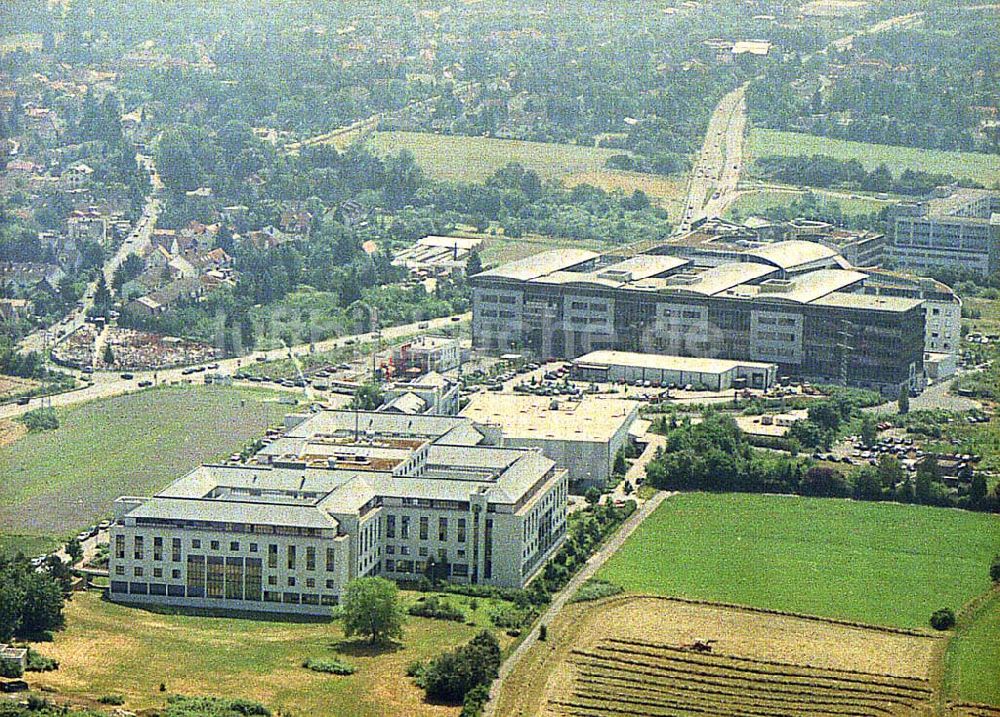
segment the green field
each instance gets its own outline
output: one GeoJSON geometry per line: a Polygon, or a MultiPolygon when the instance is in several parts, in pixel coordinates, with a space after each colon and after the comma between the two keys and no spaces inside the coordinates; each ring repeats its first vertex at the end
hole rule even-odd
{"type": "Polygon", "coordinates": [[[157,490],[200,463],[226,457],[283,417],[291,409],[276,402],[270,392],[215,386],[192,386],[154,389],[57,410],[61,425],[57,430],[26,435],[0,451],[0,534],[67,536],[111,513],[112,500],[121,495],[142,495],[157,490]]]}
{"type": "MultiPolygon", "coordinates": [[[[803,193],[795,191],[790,188],[789,192],[772,189],[758,189],[743,193],[726,209],[725,218],[731,219],[737,216],[744,218],[757,215],[768,216],[772,207],[788,207],[794,200],[803,198],[803,193]]],[[[846,196],[816,190],[812,190],[817,197],[832,204],[839,204],[842,212],[846,216],[876,213],[893,202],[858,195],[846,196]]]]}
{"type": "Polygon", "coordinates": [[[968,624],[959,624],[951,641],[945,658],[946,672],[946,685],[949,695],[960,700],[1000,705],[1000,593],[995,592],[975,614],[968,624]]]}
{"type": "MultiPolygon", "coordinates": [[[[402,649],[374,652],[362,641],[345,642],[340,623],[185,615],[156,612],[109,603],[94,591],[75,595],[66,608],[67,628],[56,633],[53,642],[38,645],[39,651],[60,661],[60,669],[32,677],[33,686],[57,689],[60,695],[95,699],[109,693],[124,695],[126,710],[161,709],[167,696],[158,689],[163,682],[169,693],[254,699],[285,715],[348,715],[352,717],[456,715],[460,709],[424,704],[422,691],[405,675],[407,665],[468,641],[479,630],[487,626],[495,601],[479,598],[474,612],[464,597],[450,596],[446,599],[459,606],[476,625],[412,617],[407,620],[402,649]],[[301,667],[303,660],[310,658],[339,658],[357,669],[353,676],[336,676],[312,672],[301,667]]],[[[501,634],[502,647],[512,640],[501,634]]],[[[410,601],[416,596],[404,592],[404,600],[410,601]]]]}
{"type": "Polygon", "coordinates": [[[544,178],[560,178],[569,174],[602,170],[607,157],[618,154],[623,150],[550,143],[529,142],[472,136],[441,135],[413,132],[379,132],[374,135],[373,141],[376,151],[381,154],[395,153],[405,149],[412,152],[417,162],[428,174],[437,179],[470,182],[481,182],[509,163],[516,162],[535,171],[544,178]]]}
{"type": "Polygon", "coordinates": [[[668,499],[636,532],[597,575],[632,591],[712,600],[899,627],[925,627],[933,610],[944,607],[958,608],[989,588],[988,567],[991,557],[1000,551],[1000,517],[939,508],[774,496],[687,494],[668,499]]]}
{"type": "Polygon", "coordinates": [[[484,266],[488,268],[550,250],[567,248],[588,249],[598,251],[602,248],[600,242],[593,242],[537,236],[527,236],[516,239],[504,237],[491,238],[485,249],[481,250],[480,256],[484,266]]]}
{"type": "Polygon", "coordinates": [[[855,142],[798,133],[756,128],[750,132],[749,150],[752,157],[771,155],[793,156],[821,154],[844,160],[857,158],[868,171],[882,163],[886,164],[895,175],[907,169],[938,173],[947,173],[959,178],[968,178],[988,186],[1000,182],[1000,157],[983,153],[957,152],[855,142]]]}
{"type": "Polygon", "coordinates": [[[60,547],[60,541],[52,537],[31,535],[0,535],[0,556],[10,557],[22,552],[25,556],[33,557],[45,554],[60,547]]]}

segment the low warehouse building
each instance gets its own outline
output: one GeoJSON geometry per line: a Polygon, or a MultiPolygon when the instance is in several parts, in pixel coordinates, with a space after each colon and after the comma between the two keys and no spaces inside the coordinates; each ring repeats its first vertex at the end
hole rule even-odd
{"type": "Polygon", "coordinates": [[[777,381],[777,365],[771,363],[637,353],[606,350],[600,350],[589,353],[573,361],[572,374],[578,380],[605,382],[625,381],[630,383],[638,380],[655,382],[662,386],[698,386],[714,391],[728,390],[745,383],[745,387],[767,389],[777,381]]]}
{"type": "Polygon", "coordinates": [[[461,414],[479,424],[496,425],[502,431],[504,447],[540,448],[545,455],[568,472],[572,493],[582,493],[591,487],[603,488],[611,477],[615,455],[629,439],[629,430],[638,415],[639,401],[591,396],[575,401],[528,395],[490,393],[474,395],[461,414]]]}

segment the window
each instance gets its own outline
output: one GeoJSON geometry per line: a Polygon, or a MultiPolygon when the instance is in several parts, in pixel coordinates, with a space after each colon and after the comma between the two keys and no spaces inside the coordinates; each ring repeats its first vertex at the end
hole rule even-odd
{"type": "Polygon", "coordinates": [[[214,540],[210,541],[210,549],[213,550],[219,550],[220,548],[220,542],[217,540],[214,540]]]}
{"type": "Polygon", "coordinates": [[[278,546],[275,544],[269,544],[268,549],[268,567],[274,569],[272,568],[277,568],[278,562],[278,546]]]}
{"type": "Polygon", "coordinates": [[[143,538],[142,536],[134,536],[134,559],[140,560],[144,559],[143,538]]]}
{"type": "Polygon", "coordinates": [[[466,542],[466,518],[458,518],[457,534],[457,538],[458,542],[462,543],[466,542]]]}
{"type": "Polygon", "coordinates": [[[287,548],[287,568],[290,570],[294,570],[296,566],[296,547],[293,545],[288,545],[287,548]]]}
{"type": "Polygon", "coordinates": [[[228,557],[225,563],[225,595],[226,599],[232,599],[243,600],[244,579],[243,559],[238,557],[228,557]]]}
{"type": "Polygon", "coordinates": [[[306,546],[306,569],[309,571],[314,571],[316,568],[316,554],[315,547],[311,546],[306,546]]]}
{"type": "Polygon", "coordinates": [[[326,550],[326,571],[330,572],[334,571],[335,567],[335,549],[329,546],[326,550]]]}
{"type": "Polygon", "coordinates": [[[418,556],[421,557],[427,557],[428,555],[428,548],[424,547],[420,547],[418,550],[418,556]]]}
{"type": "Polygon", "coordinates": [[[447,541],[448,537],[448,519],[444,517],[440,517],[438,523],[438,541],[447,541]]]}
{"type": "Polygon", "coordinates": [[[187,593],[188,597],[204,597],[205,593],[206,567],[205,558],[203,555],[191,555],[189,554],[187,558],[187,593]]]}
{"type": "Polygon", "coordinates": [[[193,539],[192,542],[192,549],[200,549],[201,547],[201,543],[200,539],[193,539]]]}
{"type": "Polygon", "coordinates": [[[268,585],[272,586],[276,586],[277,584],[277,576],[273,575],[269,575],[268,578],[268,585]]]}
{"type": "Polygon", "coordinates": [[[396,523],[394,515],[388,515],[386,525],[386,536],[389,538],[395,538],[396,530],[396,523]]]}
{"type": "Polygon", "coordinates": [[[162,568],[157,567],[153,569],[153,577],[158,578],[162,578],[162,568]]]}
{"type": "Polygon", "coordinates": [[[391,545],[387,545],[386,548],[386,554],[389,555],[394,555],[395,553],[395,546],[391,545]]]}
{"type": "Polygon", "coordinates": [[[401,545],[403,546],[399,546],[399,554],[402,555],[408,555],[410,554],[409,547],[405,545],[401,545]]]}
{"type": "Polygon", "coordinates": [[[125,559],[125,535],[115,535],[115,557],[118,559],[125,559]]]}
{"type": "Polygon", "coordinates": [[[313,578],[307,578],[306,581],[306,587],[311,588],[315,588],[315,579],[313,578]]]}
{"type": "Polygon", "coordinates": [[[409,530],[410,516],[401,516],[400,534],[400,538],[405,540],[409,538],[409,530]]]}
{"type": "Polygon", "coordinates": [[[142,577],[144,573],[144,568],[141,566],[136,566],[134,569],[134,576],[137,577],[142,577]]]}
{"type": "Polygon", "coordinates": [[[425,516],[421,516],[419,524],[419,540],[427,540],[429,531],[429,518],[425,516]]]}
{"type": "Polygon", "coordinates": [[[181,538],[172,538],[171,554],[171,558],[172,562],[181,562],[181,538]]]}
{"type": "Polygon", "coordinates": [[[206,591],[206,597],[220,599],[224,597],[225,572],[224,560],[218,556],[208,556],[206,591]]]}
{"type": "Polygon", "coordinates": [[[245,561],[245,600],[260,601],[262,585],[261,582],[261,576],[262,560],[255,558],[247,558],[245,561]]]}
{"type": "Polygon", "coordinates": [[[332,579],[327,579],[326,582],[326,588],[329,589],[335,589],[336,587],[336,581],[332,579]]]}
{"type": "Polygon", "coordinates": [[[293,576],[289,576],[287,580],[287,583],[289,587],[294,587],[296,584],[296,578],[293,576]]]}
{"type": "Polygon", "coordinates": [[[154,561],[162,561],[163,555],[163,541],[162,537],[157,536],[153,538],[153,557],[154,561]]]}
{"type": "Polygon", "coordinates": [[[236,541],[232,541],[231,543],[230,541],[230,551],[233,552],[238,552],[240,549],[240,543],[236,541]]]}
{"type": "Polygon", "coordinates": [[[180,579],[181,577],[181,573],[180,569],[172,569],[171,574],[171,578],[175,580],[180,579]]]}
{"type": "Polygon", "coordinates": [[[258,551],[258,544],[256,543],[250,543],[249,548],[249,552],[253,553],[257,553],[258,551]]]}
{"type": "Polygon", "coordinates": [[[125,567],[122,565],[117,565],[115,569],[115,571],[116,575],[123,576],[125,573],[125,567]]]}

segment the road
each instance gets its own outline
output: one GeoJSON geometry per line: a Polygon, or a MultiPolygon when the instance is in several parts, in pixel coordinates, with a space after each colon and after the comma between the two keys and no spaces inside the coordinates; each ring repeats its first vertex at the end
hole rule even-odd
{"type": "MultiPolygon", "coordinates": [[[[100,398],[106,398],[139,390],[138,381],[150,380],[160,384],[183,380],[202,381],[204,374],[182,375],[183,367],[157,371],[133,371],[133,379],[122,379],[118,373],[98,372],[93,374],[94,383],[87,387],[46,398],[46,403],[54,407],[68,406],[100,398]]],[[[437,319],[381,329],[381,339],[387,342],[420,332],[424,332],[456,325],[453,317],[445,317],[437,319]]],[[[336,338],[314,343],[315,351],[322,352],[355,344],[361,341],[372,340],[373,334],[368,333],[336,338]]],[[[252,357],[239,357],[208,362],[200,365],[218,364],[216,372],[231,375],[243,367],[255,362],[252,357]]],[[[13,404],[0,406],[0,419],[17,416],[37,406],[39,399],[33,399],[26,407],[13,404]]],[[[289,356],[289,349],[282,348],[266,351],[254,352],[254,357],[263,356],[269,361],[284,359],[289,356]]],[[[307,355],[310,350],[310,344],[299,344],[291,347],[290,351],[296,356],[307,355]]],[[[459,315],[459,321],[471,320],[471,313],[459,315]]]]}
{"type": "MultiPolygon", "coordinates": [[[[106,261],[103,267],[105,280],[110,287],[114,273],[128,255],[135,253],[142,255],[150,244],[151,238],[161,207],[161,201],[157,195],[162,187],[151,157],[137,155],[137,161],[151,173],[153,192],[146,200],[142,213],[132,231],[113,254],[106,261]]],[[[64,317],[49,327],[37,330],[21,340],[20,347],[22,352],[45,352],[62,338],[71,334],[84,324],[86,313],[93,305],[93,297],[97,281],[88,284],[83,301],[83,308],[75,307],[64,317]]]]}
{"type": "Polygon", "coordinates": [[[747,122],[746,109],[746,84],[724,96],[716,108],[710,120],[701,152],[692,171],[683,213],[674,233],[680,234],[689,231],[692,224],[701,219],[720,216],[737,195],[737,187],[743,162],[743,147],[747,122]]]}
{"type": "Polygon", "coordinates": [[[660,491],[636,510],[610,539],[594,555],[589,558],[586,564],[553,599],[530,633],[502,664],[498,676],[491,685],[490,690],[491,699],[484,708],[483,717],[493,717],[497,706],[500,685],[513,671],[519,662],[536,642],[538,637],[538,625],[547,625],[552,622],[568,601],[574,595],[584,582],[594,576],[607,560],[622,546],[625,541],[646,518],[667,498],[677,493],[660,491]]]}

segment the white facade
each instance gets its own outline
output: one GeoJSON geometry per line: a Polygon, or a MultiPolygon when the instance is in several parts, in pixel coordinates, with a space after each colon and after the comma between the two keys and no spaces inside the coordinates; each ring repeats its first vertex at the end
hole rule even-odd
{"type": "Polygon", "coordinates": [[[497,435],[460,417],[412,416],[367,412],[323,412],[288,421],[289,430],[258,453],[249,465],[201,466],[152,498],[118,498],[111,534],[110,598],[119,602],[150,603],[218,610],[327,614],[351,579],[371,574],[412,581],[424,576],[432,557],[448,580],[521,588],[560,545],[566,532],[567,473],[537,451],[491,446],[497,435]]]}

